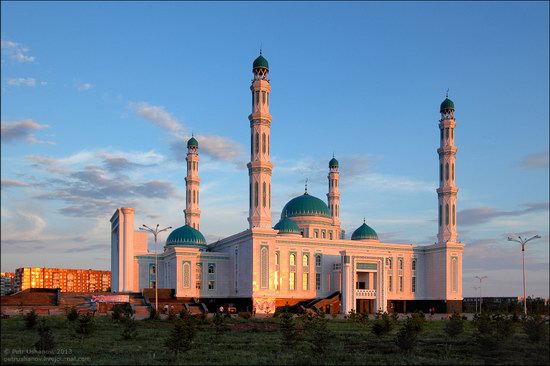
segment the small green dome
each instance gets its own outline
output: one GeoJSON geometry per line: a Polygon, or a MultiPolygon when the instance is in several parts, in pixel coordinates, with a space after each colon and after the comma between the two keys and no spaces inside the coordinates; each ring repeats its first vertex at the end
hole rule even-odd
{"type": "Polygon", "coordinates": [[[320,199],[310,195],[306,192],[304,195],[299,196],[289,201],[284,207],[281,214],[282,218],[288,217],[303,216],[317,216],[330,218],[330,212],[325,202],[320,199]]]}
{"type": "Polygon", "coordinates": [[[198,141],[193,137],[192,137],[188,140],[187,145],[189,147],[193,146],[198,147],[198,141]]]}
{"type": "Polygon", "coordinates": [[[270,69],[269,68],[269,67],[267,59],[266,60],[260,52],[260,55],[254,60],[253,65],[253,69],[260,68],[270,69]]]}
{"type": "Polygon", "coordinates": [[[376,232],[369,226],[364,222],[360,227],[353,232],[351,240],[378,240],[378,237],[376,232]]]}
{"type": "Polygon", "coordinates": [[[197,247],[200,249],[206,249],[206,241],[203,235],[199,231],[188,225],[185,225],[172,231],[169,235],[166,241],[166,246],[184,246],[197,247]]]}
{"type": "Polygon", "coordinates": [[[296,234],[300,234],[300,230],[296,223],[286,217],[283,217],[274,227],[274,229],[279,231],[279,234],[284,233],[296,234]]]}
{"type": "Polygon", "coordinates": [[[333,157],[329,162],[329,168],[332,167],[338,167],[339,165],[338,161],[333,157]]]}
{"type": "Polygon", "coordinates": [[[444,111],[445,110],[453,110],[455,109],[454,104],[449,98],[446,98],[441,104],[440,108],[440,112],[444,111]]]}

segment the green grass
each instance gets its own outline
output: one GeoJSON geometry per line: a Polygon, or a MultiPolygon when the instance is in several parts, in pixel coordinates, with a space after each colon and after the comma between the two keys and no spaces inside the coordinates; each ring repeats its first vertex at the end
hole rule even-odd
{"type": "Polygon", "coordinates": [[[306,340],[301,340],[293,350],[281,346],[281,336],[277,319],[225,319],[224,330],[218,332],[212,323],[200,324],[191,350],[174,358],[164,344],[174,326],[173,322],[144,320],[137,322],[137,339],[127,340],[122,339],[123,325],[105,317],[94,318],[95,330],[91,335],[83,336],[75,331],[78,321],[70,322],[64,317],[51,316],[46,319],[56,341],[55,355],[23,354],[32,351],[39,335],[35,329],[27,330],[21,317],[1,319],[1,355],[3,364],[54,364],[48,357],[57,357],[55,364],[103,364],[107,365],[126,364],[146,365],[157,364],[200,364],[211,365],[224,364],[237,365],[361,365],[369,364],[394,365],[529,365],[536,364],[545,365],[549,363],[549,347],[547,342],[535,343],[530,342],[519,323],[515,324],[516,331],[513,336],[496,344],[496,348],[481,347],[476,341],[477,332],[472,322],[466,322],[464,333],[451,340],[444,331],[445,321],[427,321],[414,349],[408,352],[401,352],[393,341],[403,322],[394,323],[392,331],[379,338],[371,332],[372,321],[366,326],[347,320],[329,320],[330,344],[324,355],[313,355],[306,340]],[[24,356],[35,358],[23,360],[24,356]]]}

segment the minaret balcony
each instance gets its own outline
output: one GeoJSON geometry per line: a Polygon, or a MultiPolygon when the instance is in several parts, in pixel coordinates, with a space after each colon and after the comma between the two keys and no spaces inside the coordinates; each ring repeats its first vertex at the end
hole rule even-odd
{"type": "Polygon", "coordinates": [[[376,290],[374,289],[356,289],[355,295],[356,299],[375,299],[376,297],[376,290]]]}
{"type": "Polygon", "coordinates": [[[269,126],[271,126],[270,125],[272,121],[272,117],[269,113],[265,113],[260,111],[256,111],[258,112],[254,112],[248,116],[250,123],[251,121],[251,126],[252,128],[252,123],[263,123],[269,126]]]}
{"type": "Polygon", "coordinates": [[[441,155],[441,154],[445,155],[456,154],[457,150],[458,152],[458,147],[448,145],[437,149],[437,153],[441,155]]]}

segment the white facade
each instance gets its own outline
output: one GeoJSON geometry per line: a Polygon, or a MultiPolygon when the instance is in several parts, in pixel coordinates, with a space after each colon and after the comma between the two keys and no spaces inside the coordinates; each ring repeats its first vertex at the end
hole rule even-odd
{"type": "MultiPolygon", "coordinates": [[[[321,308],[326,311],[346,313],[350,311],[405,311],[419,308],[425,311],[434,304],[439,311],[460,310],[462,299],[462,259],[464,244],[457,242],[455,167],[456,162],[454,142],[454,105],[447,98],[441,106],[440,134],[451,133],[449,140],[442,137],[439,152],[442,166],[452,166],[448,181],[443,171],[438,192],[439,205],[451,204],[450,214],[439,212],[438,243],[426,246],[380,242],[374,230],[364,224],[353,233],[352,240],[341,239],[339,180],[347,178],[340,175],[337,161],[333,158],[329,164],[327,202],[323,202],[307,193],[292,200],[284,207],[280,223],[274,229],[271,217],[271,182],[272,168],[269,149],[271,117],[269,113],[269,85],[267,60],[261,55],[254,63],[254,79],[252,83],[252,112],[249,117],[251,132],[251,160],[248,165],[250,178],[249,219],[250,228],[207,246],[200,243],[167,241],[164,252],[158,255],[158,287],[174,289],[177,298],[197,298],[203,301],[243,301],[260,313],[273,312],[277,306],[327,299],[321,308]]],[[[134,232],[133,209],[121,208],[112,216],[112,291],[141,291],[155,286],[155,255],[147,252],[146,233],[134,232]]],[[[188,156],[186,187],[186,226],[175,230],[193,234],[193,240],[203,238],[201,233],[185,227],[199,228],[199,211],[198,142],[193,138],[188,156]]]]}

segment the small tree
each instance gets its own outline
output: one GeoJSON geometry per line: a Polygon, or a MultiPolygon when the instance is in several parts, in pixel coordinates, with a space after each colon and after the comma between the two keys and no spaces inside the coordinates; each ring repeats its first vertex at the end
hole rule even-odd
{"type": "Polygon", "coordinates": [[[304,329],[310,344],[311,349],[315,355],[323,355],[327,351],[331,337],[331,333],[328,327],[328,321],[324,313],[321,312],[309,318],[304,323],[304,329]]]}
{"type": "Polygon", "coordinates": [[[37,323],[38,319],[38,316],[35,310],[33,308],[31,311],[24,315],[25,326],[27,329],[31,329],[34,328],[37,323]]]}
{"type": "Polygon", "coordinates": [[[449,321],[446,322],[445,327],[444,329],[448,336],[450,337],[454,337],[464,332],[464,321],[458,312],[454,312],[452,316],[450,317],[449,321]]]}
{"type": "Polygon", "coordinates": [[[117,321],[121,320],[122,316],[123,316],[122,311],[122,310],[119,306],[115,305],[112,309],[112,315],[111,313],[112,319],[113,321],[117,321]]]}
{"type": "Polygon", "coordinates": [[[83,314],[79,316],[78,321],[79,321],[77,325],[76,332],[81,334],[84,335],[88,335],[92,333],[93,333],[94,329],[93,317],[87,314],[83,314]]]}
{"type": "Polygon", "coordinates": [[[420,311],[414,313],[412,313],[410,318],[413,325],[416,331],[417,332],[421,332],[424,328],[424,327],[426,320],[424,313],[420,311]]]}
{"type": "Polygon", "coordinates": [[[407,319],[402,328],[398,332],[396,336],[395,342],[401,350],[409,350],[413,348],[416,342],[418,333],[417,329],[417,325],[415,321],[411,317],[407,317],[407,319]]]}
{"type": "Polygon", "coordinates": [[[151,306],[149,310],[149,320],[159,320],[160,318],[160,317],[156,309],[155,308],[151,306]]]}
{"type": "Polygon", "coordinates": [[[476,314],[473,321],[479,333],[479,334],[486,335],[490,335],[493,333],[494,329],[493,323],[491,321],[489,314],[485,313],[480,313],[482,314],[476,314]]]}
{"type": "Polygon", "coordinates": [[[539,315],[533,316],[528,316],[526,321],[524,322],[523,327],[524,331],[527,335],[530,341],[538,343],[538,342],[547,340],[548,334],[548,326],[547,322],[543,317],[539,315]]]}
{"type": "Polygon", "coordinates": [[[132,315],[127,315],[123,317],[122,316],[121,320],[123,327],[122,335],[123,339],[127,340],[134,339],[137,337],[137,326],[136,321],[132,315]]]}
{"type": "Polygon", "coordinates": [[[495,329],[497,338],[501,339],[505,339],[511,337],[515,332],[515,328],[513,319],[506,316],[502,314],[500,314],[493,317],[494,329],[495,329]]]}
{"type": "Polygon", "coordinates": [[[75,306],[71,306],[71,307],[67,309],[66,314],[67,319],[72,322],[78,319],[78,312],[76,307],[75,306]]]}
{"type": "Polygon", "coordinates": [[[55,341],[53,335],[49,326],[47,326],[46,319],[41,319],[37,328],[39,339],[34,345],[36,350],[43,351],[52,351],[55,347],[55,341]]]}
{"type": "Polygon", "coordinates": [[[296,328],[296,323],[293,314],[286,311],[280,314],[280,329],[282,340],[283,345],[289,348],[294,348],[298,342],[299,334],[296,328]]]}
{"type": "Polygon", "coordinates": [[[193,340],[196,334],[196,329],[193,321],[190,319],[187,320],[177,319],[174,328],[169,336],[165,341],[165,345],[168,349],[172,351],[176,357],[181,353],[191,349],[193,340]]]}

